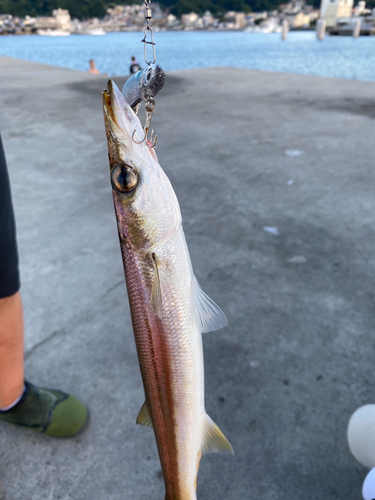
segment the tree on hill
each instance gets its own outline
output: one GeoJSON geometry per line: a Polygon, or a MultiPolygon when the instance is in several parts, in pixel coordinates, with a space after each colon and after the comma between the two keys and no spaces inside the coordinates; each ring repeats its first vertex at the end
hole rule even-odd
{"type": "Polygon", "coordinates": [[[51,15],[53,10],[59,8],[68,9],[71,16],[80,19],[86,19],[94,17],[103,17],[106,13],[106,5],[104,0],[0,0],[0,14],[11,14],[16,16],[25,17],[26,15],[35,16],[40,16],[51,15]]]}
{"type": "Polygon", "coordinates": [[[176,0],[161,0],[162,5],[170,8],[171,13],[178,16],[187,13],[194,12],[201,14],[208,10],[215,15],[222,14],[228,11],[240,11],[244,12],[270,10],[277,9],[280,4],[283,0],[176,0]]]}
{"type": "MultiPolygon", "coordinates": [[[[109,2],[105,0],[0,0],[0,14],[5,13],[25,17],[27,14],[31,16],[44,15],[51,15],[53,10],[59,7],[69,10],[70,14],[73,18],[84,19],[95,17],[104,17],[107,7],[122,4],[142,3],[142,0],[121,0],[109,2]]],[[[253,11],[257,12],[266,10],[268,11],[277,9],[280,4],[285,2],[285,0],[159,0],[162,7],[170,9],[170,12],[178,16],[186,13],[195,12],[202,15],[206,10],[210,10],[214,15],[221,15],[230,10],[246,12],[253,11]]],[[[320,0],[309,0],[315,7],[319,7],[320,0]]],[[[375,6],[375,0],[367,0],[369,6],[375,6]]]]}
{"type": "Polygon", "coordinates": [[[79,19],[88,19],[94,17],[101,18],[105,16],[107,8],[104,0],[62,0],[57,1],[64,4],[64,8],[69,10],[71,17],[75,17],[79,19]]]}

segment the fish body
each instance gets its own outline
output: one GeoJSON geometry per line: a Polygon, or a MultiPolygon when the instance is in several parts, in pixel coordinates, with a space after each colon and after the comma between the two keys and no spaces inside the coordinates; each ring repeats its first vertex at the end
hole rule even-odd
{"type": "Polygon", "coordinates": [[[132,108],[142,101],[146,101],[150,98],[152,98],[163,88],[165,77],[165,72],[159,65],[154,63],[148,66],[143,70],[141,70],[129,77],[125,83],[122,90],[123,95],[132,108]]]}
{"type": "Polygon", "coordinates": [[[142,136],[142,127],[139,120],[111,79],[102,95],[108,144],[113,196],[134,332],[146,399],[137,418],[137,423],[153,427],[165,482],[166,500],[196,500],[196,480],[202,451],[221,451],[232,452],[232,447],[215,423],[206,414],[204,403],[204,369],[201,332],[220,328],[227,324],[225,316],[215,303],[203,293],[194,275],[182,226],[179,204],[169,180],[159,164],[154,150],[149,148],[146,143],[138,144],[131,139],[135,129],[137,136],[142,136]]]}

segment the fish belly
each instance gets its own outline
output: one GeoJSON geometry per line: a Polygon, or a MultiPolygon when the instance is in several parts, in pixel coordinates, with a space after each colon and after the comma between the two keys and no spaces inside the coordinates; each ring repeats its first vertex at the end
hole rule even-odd
{"type": "Polygon", "coordinates": [[[161,320],[151,308],[151,292],[154,273],[150,257],[136,255],[130,248],[123,248],[123,257],[134,332],[147,403],[153,425],[166,488],[166,500],[196,500],[196,479],[201,451],[205,415],[204,402],[204,379],[203,354],[201,334],[193,318],[192,307],[192,283],[193,277],[190,259],[183,232],[181,227],[167,242],[152,249],[158,263],[163,311],[161,320]]]}

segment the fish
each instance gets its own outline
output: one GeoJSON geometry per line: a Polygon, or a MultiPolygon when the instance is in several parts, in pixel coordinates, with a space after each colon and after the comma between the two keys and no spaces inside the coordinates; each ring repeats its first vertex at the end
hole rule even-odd
{"type": "Polygon", "coordinates": [[[135,73],[126,81],[123,87],[122,92],[126,100],[130,105],[133,108],[142,101],[147,101],[155,96],[163,87],[165,79],[165,73],[161,66],[155,63],[146,67],[146,68],[135,73]]]}
{"type": "Polygon", "coordinates": [[[233,453],[232,446],[219,428],[206,413],[204,398],[204,373],[202,333],[228,326],[225,314],[202,290],[194,274],[182,225],[182,218],[177,197],[167,176],[159,164],[155,151],[146,142],[138,143],[132,140],[133,132],[139,137],[143,135],[142,125],[131,107],[113,81],[109,80],[103,94],[103,105],[114,207],[130,307],[133,329],[145,394],[145,401],[136,420],[138,424],[153,427],[165,483],[166,500],[196,500],[196,482],[201,455],[206,452],[220,452],[233,453]]]}

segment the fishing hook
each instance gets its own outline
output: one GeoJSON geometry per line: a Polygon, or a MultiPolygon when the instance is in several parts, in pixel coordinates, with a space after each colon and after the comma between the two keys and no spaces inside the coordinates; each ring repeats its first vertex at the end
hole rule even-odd
{"type": "Polygon", "coordinates": [[[134,139],[134,136],[136,132],[136,129],[135,129],[132,135],[132,139],[135,143],[140,145],[146,141],[147,142],[147,146],[151,149],[153,149],[156,145],[158,137],[156,134],[155,139],[153,143],[152,144],[153,138],[153,130],[152,133],[151,137],[150,141],[149,141],[147,137],[148,131],[145,130],[145,133],[143,139],[139,142],[134,139]],[[150,146],[148,143],[150,142],[151,144],[150,146]]]}
{"type": "Polygon", "coordinates": [[[149,140],[148,139],[148,134],[150,127],[151,121],[154,111],[155,106],[155,102],[153,98],[149,98],[146,104],[146,123],[144,127],[144,135],[143,139],[139,142],[134,138],[136,132],[136,128],[134,131],[132,135],[132,140],[137,144],[142,144],[146,141],[149,148],[151,149],[155,147],[157,140],[157,136],[156,134],[154,143],[152,143],[153,139],[153,132],[152,130],[151,139],[151,145],[148,144],[149,140]]]}

